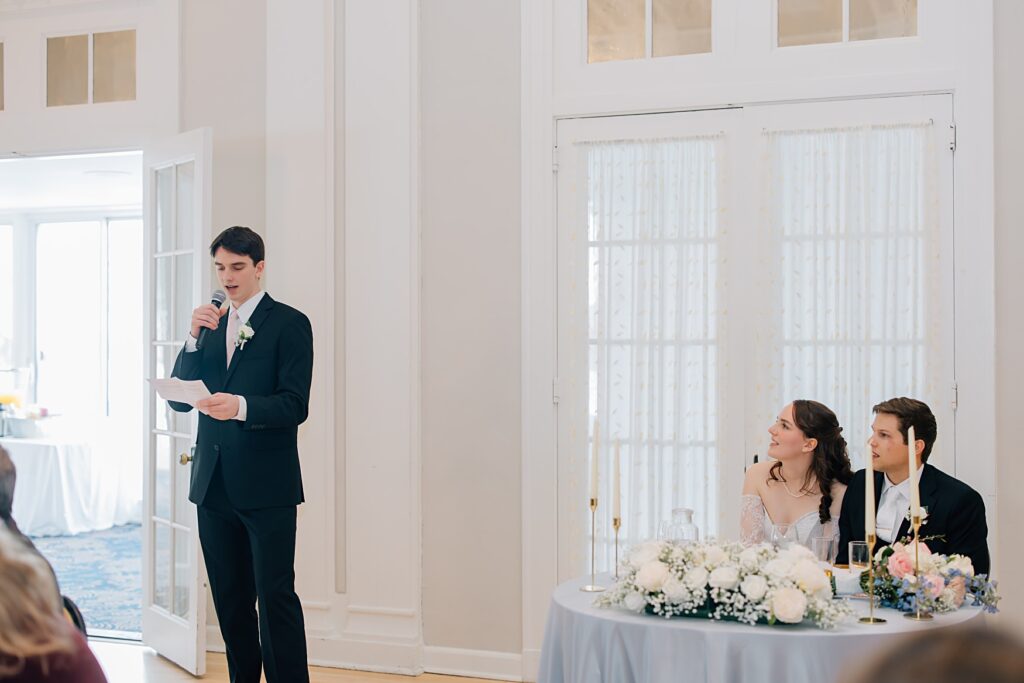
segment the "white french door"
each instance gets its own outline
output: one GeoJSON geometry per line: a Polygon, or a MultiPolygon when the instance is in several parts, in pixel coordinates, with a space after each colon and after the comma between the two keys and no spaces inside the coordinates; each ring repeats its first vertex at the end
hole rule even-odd
{"type": "Polygon", "coordinates": [[[938,418],[941,436],[932,461],[953,471],[953,411],[949,399],[953,378],[952,153],[948,147],[952,97],[939,95],[837,102],[772,105],[695,112],[563,120],[557,126],[558,407],[559,579],[580,575],[588,569],[590,517],[587,505],[595,419],[600,425],[597,536],[598,571],[613,566],[611,502],[615,445],[621,449],[621,546],[653,538],[674,507],[691,507],[704,534],[732,538],[738,535],[739,496],[744,468],[767,445],[766,430],[785,403],[797,398],[817,399],[834,409],[843,425],[855,469],[860,467],[873,403],[901,394],[928,401],[938,418]]]}
{"type": "MultiPolygon", "coordinates": [[[[191,465],[189,460],[197,423],[195,410],[187,414],[175,413],[147,385],[144,482],[143,607],[142,630],[144,643],[196,676],[205,673],[206,586],[197,531],[196,508],[187,500],[191,465]]],[[[211,130],[197,129],[158,143],[144,151],[145,288],[146,378],[168,378],[190,327],[191,311],[211,291],[207,251],[211,219],[211,130]]]]}

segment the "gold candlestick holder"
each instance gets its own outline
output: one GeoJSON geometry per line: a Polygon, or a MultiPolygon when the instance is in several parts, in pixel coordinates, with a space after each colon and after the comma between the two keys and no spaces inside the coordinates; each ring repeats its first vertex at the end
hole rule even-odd
{"type": "Polygon", "coordinates": [[[903,614],[904,617],[916,621],[925,621],[933,619],[932,613],[921,611],[921,601],[922,587],[919,557],[919,536],[922,519],[920,515],[912,516],[912,524],[914,531],[915,560],[916,608],[915,612],[908,612],[903,614]]]}
{"type": "Polygon", "coordinates": [[[615,562],[614,575],[615,580],[619,579],[618,569],[619,565],[619,533],[621,525],[621,517],[613,517],[612,524],[614,531],[614,558],[615,562]]]}
{"type": "Polygon", "coordinates": [[[886,623],[886,619],[875,617],[874,614],[875,598],[874,591],[874,573],[873,569],[874,563],[874,549],[876,542],[876,538],[875,534],[868,534],[866,538],[868,549],[868,560],[869,582],[868,592],[869,598],[869,617],[860,617],[859,622],[869,624],[882,624],[886,623]]]}
{"type": "Polygon", "coordinates": [[[591,515],[591,526],[592,530],[591,537],[591,583],[583,586],[579,590],[586,592],[601,592],[605,590],[604,586],[596,585],[596,511],[598,504],[598,498],[589,498],[589,504],[591,515]]]}

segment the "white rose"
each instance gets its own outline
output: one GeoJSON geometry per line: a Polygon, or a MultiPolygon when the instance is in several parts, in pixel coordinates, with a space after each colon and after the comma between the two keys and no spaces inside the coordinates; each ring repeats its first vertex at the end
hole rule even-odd
{"type": "Polygon", "coordinates": [[[672,602],[679,602],[688,596],[688,590],[686,584],[673,574],[664,583],[662,587],[662,591],[667,599],[672,602]]]}
{"type": "Polygon", "coordinates": [[[634,569],[639,569],[648,563],[658,559],[662,550],[662,543],[655,541],[649,541],[633,548],[630,553],[628,563],[634,569]]]}
{"type": "Polygon", "coordinates": [[[829,584],[828,579],[824,571],[816,562],[808,560],[800,560],[792,567],[792,576],[799,586],[807,593],[815,594],[823,591],[829,584]]]}
{"type": "Polygon", "coordinates": [[[641,592],[630,592],[625,597],[623,602],[627,609],[634,611],[641,611],[646,605],[646,598],[641,592]]]}
{"type": "Polygon", "coordinates": [[[779,580],[788,577],[792,569],[793,565],[792,561],[778,557],[766,563],[764,567],[763,572],[771,578],[779,580]]]}
{"type": "Polygon", "coordinates": [[[714,545],[707,547],[704,558],[704,563],[708,568],[713,568],[725,562],[728,558],[727,554],[721,547],[714,545]]]}
{"type": "Polygon", "coordinates": [[[670,573],[667,565],[659,561],[654,561],[646,564],[640,568],[636,575],[635,582],[641,588],[649,592],[655,592],[660,591],[665,582],[669,577],[670,573]]]}
{"type": "Polygon", "coordinates": [[[965,576],[970,577],[974,576],[974,569],[971,560],[967,557],[959,555],[954,555],[949,558],[946,568],[948,570],[955,569],[959,571],[965,576]]]}
{"type": "Polygon", "coordinates": [[[710,575],[709,582],[712,587],[730,590],[736,587],[739,582],[739,572],[737,567],[733,565],[723,565],[713,570],[710,575]]]}
{"type": "Polygon", "coordinates": [[[692,589],[703,589],[707,584],[709,576],[707,570],[702,567],[698,566],[687,571],[684,577],[684,581],[687,586],[692,589]]]}
{"type": "Polygon", "coordinates": [[[813,561],[817,559],[814,553],[807,547],[794,542],[788,547],[780,551],[778,555],[779,557],[795,563],[805,559],[813,561]]]}
{"type": "Polygon", "coordinates": [[[744,549],[740,554],[738,560],[739,558],[740,565],[747,569],[753,569],[758,566],[760,559],[760,554],[758,546],[752,546],[744,549]]]}
{"type": "Polygon", "coordinates": [[[767,591],[768,587],[768,582],[763,576],[757,575],[747,575],[744,579],[740,587],[741,590],[746,597],[753,601],[758,601],[762,599],[767,591]]]}
{"type": "Polygon", "coordinates": [[[772,600],[772,610],[776,618],[781,622],[794,624],[802,621],[807,604],[806,596],[799,590],[795,588],[781,588],[775,591],[772,600]]]}

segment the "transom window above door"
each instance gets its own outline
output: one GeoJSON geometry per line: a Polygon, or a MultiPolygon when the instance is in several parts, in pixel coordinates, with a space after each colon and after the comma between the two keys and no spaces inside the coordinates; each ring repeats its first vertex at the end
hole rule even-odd
{"type": "Polygon", "coordinates": [[[587,0],[588,63],[705,53],[712,51],[712,0],[587,0]]]}
{"type": "Polygon", "coordinates": [[[778,47],[911,37],[917,35],[917,10],[918,0],[777,0],[777,16],[776,37],[778,47]]]}

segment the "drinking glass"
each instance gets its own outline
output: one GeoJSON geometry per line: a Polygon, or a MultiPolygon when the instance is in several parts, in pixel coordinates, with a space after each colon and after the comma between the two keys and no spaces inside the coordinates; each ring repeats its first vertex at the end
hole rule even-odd
{"type": "Polygon", "coordinates": [[[849,550],[849,564],[851,569],[856,569],[867,570],[870,560],[869,550],[867,542],[863,541],[850,541],[848,546],[849,550]]]}
{"type": "Polygon", "coordinates": [[[838,548],[838,539],[832,535],[825,536],[811,536],[809,548],[815,555],[822,566],[826,569],[834,565],[837,556],[838,548]]]}

